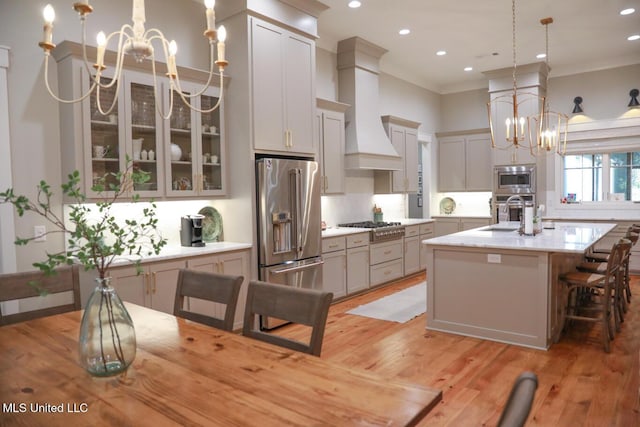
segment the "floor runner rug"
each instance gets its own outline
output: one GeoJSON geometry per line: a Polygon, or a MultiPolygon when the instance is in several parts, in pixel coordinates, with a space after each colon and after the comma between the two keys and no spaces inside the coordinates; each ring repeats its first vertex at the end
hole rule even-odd
{"type": "Polygon", "coordinates": [[[426,281],[419,284],[379,299],[367,304],[359,306],[346,313],[383,320],[404,323],[421,314],[426,312],[426,281]]]}

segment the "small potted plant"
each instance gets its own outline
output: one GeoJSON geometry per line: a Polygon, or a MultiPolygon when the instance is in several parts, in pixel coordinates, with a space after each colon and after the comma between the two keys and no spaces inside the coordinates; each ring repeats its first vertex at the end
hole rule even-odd
{"type": "MultiPolygon", "coordinates": [[[[68,220],[55,213],[51,202],[54,193],[45,181],[39,182],[36,200],[32,200],[22,195],[16,195],[12,188],[0,193],[0,203],[12,203],[20,217],[30,212],[43,218],[53,226],[51,233],[61,232],[65,234],[67,246],[63,251],[47,254],[47,260],[33,264],[46,274],[54,274],[56,266],[66,264],[80,263],[86,270],[96,271],[98,284],[89,299],[82,319],[79,342],[81,363],[92,374],[98,376],[114,375],[126,370],[135,357],[135,333],[132,320],[114,289],[110,285],[109,268],[117,261],[133,262],[141,272],[140,262],[143,256],[158,254],[167,241],[157,231],[156,204],[150,201],[142,210],[142,219],[128,218],[118,221],[112,214],[112,207],[117,201],[139,202],[139,195],[131,192],[134,184],[142,184],[149,180],[148,173],[135,169],[132,162],[127,158],[127,170],[109,174],[95,180],[92,189],[99,196],[94,208],[87,203],[87,198],[80,188],[81,177],[78,171],[72,172],[61,186],[63,196],[73,201],[69,206],[68,220]]],[[[16,238],[16,245],[26,245],[36,238],[16,238]]]]}

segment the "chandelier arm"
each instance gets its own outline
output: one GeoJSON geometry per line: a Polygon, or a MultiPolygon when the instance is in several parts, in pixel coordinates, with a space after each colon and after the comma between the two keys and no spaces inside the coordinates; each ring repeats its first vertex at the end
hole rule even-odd
{"type": "MultiPolygon", "coordinates": [[[[106,116],[112,112],[117,102],[117,96],[115,96],[112,102],[112,103],[106,111],[103,110],[101,105],[100,96],[100,89],[101,87],[98,83],[96,91],[96,105],[98,110],[101,114],[106,116]]],[[[119,86],[119,79],[116,87],[116,91],[118,90],[119,86]]]]}
{"type": "MultiPolygon", "coordinates": [[[[164,120],[168,119],[172,113],[173,103],[171,99],[169,110],[166,115],[163,113],[160,105],[159,98],[157,90],[158,90],[158,85],[156,69],[155,58],[155,54],[152,54],[150,59],[152,64],[152,72],[154,84],[154,97],[156,106],[156,110],[164,120]]],[[[171,90],[171,86],[169,89],[171,90]]]]}
{"type": "Polygon", "coordinates": [[[183,102],[191,109],[197,112],[202,113],[209,113],[215,111],[220,105],[222,100],[223,94],[223,71],[221,68],[220,75],[220,91],[219,95],[218,100],[214,106],[209,109],[204,109],[198,108],[192,105],[181,91],[177,91],[183,102]]]}
{"type": "MultiPolygon", "coordinates": [[[[126,31],[128,29],[133,31],[131,26],[127,24],[124,24],[119,31],[116,31],[110,34],[106,39],[106,45],[113,36],[117,35],[119,36],[118,40],[117,57],[116,63],[114,71],[114,76],[109,83],[105,84],[100,83],[99,77],[102,71],[99,67],[94,80],[103,88],[110,88],[120,80],[124,64],[124,55],[125,53],[123,47],[125,42],[124,38],[130,41],[131,37],[126,31]]],[[[116,97],[117,99],[117,92],[116,97]]]]}
{"type": "Polygon", "coordinates": [[[87,92],[83,94],[78,98],[74,99],[63,99],[57,96],[52,90],[49,83],[48,76],[48,68],[50,52],[49,54],[48,50],[45,54],[45,58],[44,75],[45,85],[50,95],[57,101],[61,103],[69,104],[79,102],[84,100],[89,97],[92,92],[96,87],[96,83],[93,83],[87,92]]]}
{"type": "MultiPolygon", "coordinates": [[[[215,64],[214,57],[214,48],[213,43],[214,42],[210,41],[210,68],[207,81],[202,88],[197,90],[190,94],[183,92],[181,87],[179,75],[176,68],[176,72],[175,76],[170,76],[170,79],[175,80],[175,84],[178,92],[180,92],[183,99],[183,101],[185,97],[189,98],[193,98],[198,97],[204,93],[209,87],[211,83],[214,74],[214,70],[213,65],[215,64]]],[[[220,73],[222,83],[222,72],[223,68],[220,66],[221,74],[220,73]]]]}

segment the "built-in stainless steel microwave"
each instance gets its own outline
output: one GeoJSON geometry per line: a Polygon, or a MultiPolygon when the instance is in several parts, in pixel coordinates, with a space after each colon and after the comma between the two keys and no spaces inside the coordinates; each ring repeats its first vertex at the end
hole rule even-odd
{"type": "Polygon", "coordinates": [[[514,165],[512,166],[498,166],[494,167],[494,187],[493,189],[495,194],[535,194],[536,188],[536,165],[514,165]]]}

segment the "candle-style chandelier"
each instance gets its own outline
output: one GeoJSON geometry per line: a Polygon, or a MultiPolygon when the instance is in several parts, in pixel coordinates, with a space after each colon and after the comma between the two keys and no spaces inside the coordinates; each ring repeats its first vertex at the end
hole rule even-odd
{"type": "Polygon", "coordinates": [[[497,96],[487,103],[492,148],[504,150],[526,148],[532,153],[536,152],[536,135],[540,135],[542,131],[545,103],[545,98],[532,93],[518,91],[516,76],[517,63],[516,58],[516,17],[515,0],[512,0],[512,33],[513,67],[512,73],[513,87],[510,93],[497,96]],[[504,122],[504,128],[499,124],[504,122]]]}
{"type": "Polygon", "coordinates": [[[131,54],[138,63],[146,59],[151,61],[156,102],[156,107],[163,118],[167,119],[172,115],[174,91],[178,94],[186,105],[190,108],[201,113],[210,113],[220,106],[223,94],[224,68],[229,64],[225,59],[225,47],[226,31],[223,25],[215,29],[215,0],[204,0],[207,26],[204,35],[209,40],[210,50],[210,67],[207,82],[197,93],[186,93],[182,91],[175,60],[177,45],[174,40],[168,41],[160,30],[155,28],[145,30],[145,11],[144,0],[133,0],[132,19],[133,25],[123,24],[121,28],[107,36],[101,31],[97,37],[97,52],[95,64],[90,65],[87,58],[86,37],[86,17],[94,10],[88,1],[78,1],[72,5],[79,15],[82,29],[82,50],[85,67],[91,78],[91,84],[87,92],[75,99],[62,99],[51,91],[48,79],[48,67],[51,50],[55,47],[52,36],[53,22],[56,16],[53,8],[49,3],[44,9],[44,39],[38,45],[44,50],[45,58],[44,80],[48,91],[54,99],[62,103],[74,103],[84,101],[95,89],[99,113],[109,115],[116,105],[122,74],[125,54],[131,54]],[[166,74],[170,82],[170,99],[168,111],[164,114],[160,108],[158,85],[155,63],[155,52],[152,42],[157,42],[163,51],[167,68],[166,74]],[[220,95],[216,104],[209,109],[198,109],[188,99],[199,96],[210,86],[214,73],[214,63],[218,68],[220,83],[220,95]],[[111,39],[117,39],[116,63],[113,75],[108,83],[101,82],[102,73],[106,68],[104,61],[106,47],[111,39]],[[107,109],[103,109],[100,99],[100,89],[110,88],[116,85],[115,96],[107,109]],[[217,60],[214,61],[214,48],[217,41],[217,60]]]}
{"type": "Polygon", "coordinates": [[[548,82],[548,77],[550,70],[549,65],[549,48],[548,25],[554,22],[552,17],[540,19],[540,23],[545,26],[545,62],[547,70],[546,79],[547,96],[543,98],[544,105],[541,126],[534,126],[533,129],[539,129],[539,131],[535,136],[536,144],[531,145],[532,151],[532,155],[537,156],[556,153],[563,156],[566,152],[566,144],[568,125],[568,116],[564,114],[556,112],[550,110],[548,103],[548,93],[549,89],[548,82]]]}

